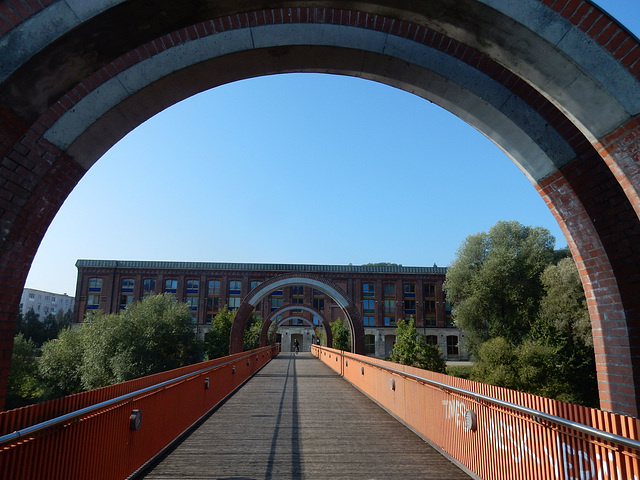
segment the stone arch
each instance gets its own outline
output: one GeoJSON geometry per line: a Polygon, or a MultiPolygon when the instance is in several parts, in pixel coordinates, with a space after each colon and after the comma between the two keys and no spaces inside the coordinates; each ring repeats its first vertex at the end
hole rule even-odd
{"type": "MultiPolygon", "coordinates": [[[[327,346],[332,347],[332,332],[328,320],[316,309],[302,305],[287,305],[289,306],[284,306],[271,313],[267,319],[265,319],[261,333],[260,340],[260,346],[267,346],[267,335],[274,318],[276,318],[284,312],[292,310],[304,310],[321,319],[326,333],[327,346]]],[[[313,328],[313,323],[310,324],[313,328]]]]}
{"type": "MultiPolygon", "coordinates": [[[[272,292],[286,286],[302,285],[317,289],[329,296],[342,310],[351,330],[352,352],[364,354],[364,326],[358,308],[354,305],[353,301],[346,292],[332,281],[318,275],[303,273],[291,273],[275,276],[262,283],[247,294],[236,312],[231,331],[230,348],[230,353],[242,352],[243,346],[243,334],[249,317],[255,306],[272,292]]],[[[317,311],[299,305],[293,306],[287,305],[272,313],[284,311],[295,308],[304,309],[317,313],[323,320],[325,331],[330,332],[329,323],[317,311]]],[[[326,340],[329,341],[329,332],[326,340]]]]}
{"type": "Polygon", "coordinates": [[[35,252],[55,213],[87,169],[114,143],[153,114],[197,92],[238,79],[283,72],[324,72],[360,76],[408,90],[448,109],[497,143],[528,177],[556,216],[579,267],[589,306],[597,358],[601,407],[637,416],[640,396],[640,363],[632,361],[640,355],[640,251],[640,166],[640,81],[638,40],[590,1],[550,2],[543,0],[452,0],[405,3],[392,0],[344,1],[338,9],[333,2],[272,1],[268,9],[254,0],[241,0],[225,4],[196,0],[187,3],[168,0],[152,8],[143,0],[118,0],[31,2],[16,0],[5,11],[0,29],[0,123],[0,286],[3,293],[0,308],[0,398],[4,397],[19,298],[35,252]]]}

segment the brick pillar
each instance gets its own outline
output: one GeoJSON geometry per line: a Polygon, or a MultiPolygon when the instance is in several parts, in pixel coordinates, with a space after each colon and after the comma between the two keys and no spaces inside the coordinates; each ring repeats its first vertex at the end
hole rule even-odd
{"type": "Polygon", "coordinates": [[[84,169],[80,167],[69,157],[41,138],[37,132],[29,129],[20,137],[20,122],[11,118],[4,112],[0,112],[0,225],[0,310],[0,408],[4,407],[16,321],[21,295],[28,272],[40,242],[57,211],[84,173],[84,169]]]}

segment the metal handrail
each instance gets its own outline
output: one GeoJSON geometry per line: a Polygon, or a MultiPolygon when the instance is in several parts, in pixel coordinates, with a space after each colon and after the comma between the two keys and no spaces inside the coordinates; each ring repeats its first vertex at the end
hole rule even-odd
{"type": "Polygon", "coordinates": [[[214,365],[147,387],[77,410],[13,432],[0,437],[0,446],[37,433],[83,416],[89,413],[94,412],[144,394],[154,390],[158,390],[206,372],[214,370],[256,354],[254,350],[252,353],[248,353],[230,360],[214,365]]]}
{"type": "MultiPolygon", "coordinates": [[[[478,401],[482,401],[497,405],[526,414],[537,420],[544,419],[559,425],[573,429],[589,435],[599,439],[623,445],[640,451],[640,441],[631,439],[626,437],[608,432],[544,412],[464,389],[433,380],[420,376],[385,366],[348,354],[343,351],[334,350],[343,356],[393,373],[402,376],[443,389],[448,390],[471,397],[478,401]]],[[[316,345],[314,347],[321,348],[316,345]]]]}

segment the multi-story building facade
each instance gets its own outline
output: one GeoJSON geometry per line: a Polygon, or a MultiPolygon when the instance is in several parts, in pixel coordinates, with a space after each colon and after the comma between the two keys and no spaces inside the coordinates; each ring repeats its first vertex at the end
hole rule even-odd
{"type": "Polygon", "coordinates": [[[88,313],[99,311],[114,313],[148,295],[168,292],[189,306],[196,330],[202,335],[211,328],[214,316],[226,304],[230,310],[238,309],[246,297],[260,285],[276,277],[294,274],[313,276],[318,287],[306,285],[287,284],[273,289],[255,307],[254,314],[269,322],[277,322],[283,350],[289,351],[294,340],[298,340],[303,350],[307,350],[326,323],[345,318],[345,310],[322,287],[322,280],[341,289],[358,311],[363,324],[366,354],[382,358],[389,354],[395,342],[395,325],[399,319],[413,317],[419,333],[430,343],[438,345],[447,359],[460,359],[468,356],[461,349],[462,332],[453,325],[450,306],[442,288],[446,272],[444,267],[410,267],[379,265],[362,266],[267,264],[93,260],[77,260],[78,273],[75,318],[80,323],[88,313]]]}
{"type": "Polygon", "coordinates": [[[29,288],[25,288],[23,291],[20,304],[20,311],[24,316],[31,308],[35,313],[40,315],[40,321],[49,314],[56,315],[60,310],[64,313],[70,310],[74,312],[74,298],[65,293],[61,294],[45,291],[29,288]]]}

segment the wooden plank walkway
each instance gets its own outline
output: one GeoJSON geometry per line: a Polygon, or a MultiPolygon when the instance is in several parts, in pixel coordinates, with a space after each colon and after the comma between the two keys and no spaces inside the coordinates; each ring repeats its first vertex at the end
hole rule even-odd
{"type": "Polygon", "coordinates": [[[238,480],[261,479],[382,479],[397,478],[454,480],[470,478],[416,435],[309,353],[279,355],[246,384],[166,458],[147,474],[146,479],[164,480],[175,479],[234,479],[238,480]]]}

